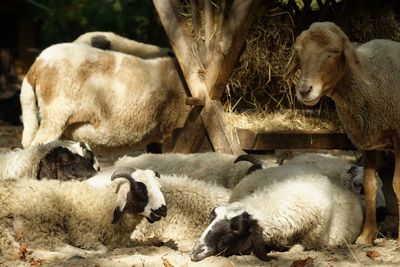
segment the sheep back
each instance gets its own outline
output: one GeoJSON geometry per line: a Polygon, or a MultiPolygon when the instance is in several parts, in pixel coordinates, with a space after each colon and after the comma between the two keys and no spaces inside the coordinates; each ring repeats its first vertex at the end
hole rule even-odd
{"type": "Polygon", "coordinates": [[[205,153],[182,154],[178,153],[154,154],[143,154],[135,157],[125,156],[119,159],[115,164],[118,167],[131,167],[143,169],[149,168],[164,174],[171,174],[186,175],[191,178],[210,182],[214,182],[218,185],[228,188],[233,188],[247,173],[250,163],[246,162],[239,162],[234,164],[235,157],[229,154],[218,153],[214,152],[207,152],[205,153]]]}

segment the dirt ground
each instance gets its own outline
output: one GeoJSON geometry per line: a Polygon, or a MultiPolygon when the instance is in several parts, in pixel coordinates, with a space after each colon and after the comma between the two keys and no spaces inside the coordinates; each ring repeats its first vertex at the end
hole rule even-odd
{"type": "MultiPolygon", "coordinates": [[[[314,251],[303,251],[300,246],[296,246],[285,252],[272,252],[268,254],[274,259],[268,262],[263,262],[251,255],[232,256],[228,258],[220,257],[211,257],[199,262],[192,262],[189,257],[190,247],[178,251],[165,240],[165,245],[159,246],[137,246],[129,248],[122,248],[107,252],[89,253],[83,251],[79,253],[64,250],[56,256],[52,261],[44,260],[40,251],[22,256],[22,260],[14,261],[7,261],[0,255],[0,266],[49,266],[116,267],[163,266],[167,267],[182,266],[267,266],[275,267],[280,266],[292,266],[296,267],[313,266],[400,266],[400,245],[393,239],[397,234],[397,217],[390,215],[380,226],[380,231],[374,247],[368,247],[351,244],[346,247],[332,250],[314,251]]],[[[13,148],[20,147],[21,133],[21,127],[9,126],[0,123],[0,152],[8,151],[13,148]]],[[[102,167],[110,166],[121,153],[121,151],[114,153],[101,153],[98,157],[102,167]]],[[[130,151],[129,154],[133,155],[142,152],[130,151]]]]}

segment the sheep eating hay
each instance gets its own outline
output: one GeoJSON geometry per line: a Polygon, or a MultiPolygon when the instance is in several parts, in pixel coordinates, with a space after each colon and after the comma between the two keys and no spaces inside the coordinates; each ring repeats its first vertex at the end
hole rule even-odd
{"type": "Polygon", "coordinates": [[[82,142],[76,142],[65,140],[61,141],[55,141],[42,145],[38,145],[23,149],[17,149],[0,155],[0,180],[17,179],[28,177],[38,179],[46,178],[64,180],[76,179],[80,180],[92,177],[100,168],[97,160],[94,156],[89,146],[82,142]]]}
{"type": "Polygon", "coordinates": [[[23,148],[35,144],[44,143],[61,138],[84,141],[92,145],[115,147],[125,145],[145,145],[152,142],[159,142],[169,137],[173,129],[182,127],[190,108],[185,103],[186,94],[184,84],[179,72],[176,67],[176,60],[172,58],[143,59],[121,53],[110,51],[105,51],[83,44],[65,43],[51,46],[42,52],[31,67],[23,81],[21,91],[22,118],[24,127],[22,139],[23,148]]]}
{"type": "Polygon", "coordinates": [[[73,42],[76,43],[82,43],[87,44],[93,47],[99,48],[105,50],[110,50],[128,54],[139,57],[144,59],[160,57],[173,56],[171,49],[159,47],[155,45],[152,45],[139,42],[123,37],[112,32],[88,32],[81,35],[73,42]]]}
{"type": "MultiPolygon", "coordinates": [[[[400,140],[399,136],[400,122],[400,78],[398,74],[400,70],[400,43],[389,40],[372,40],[353,48],[348,38],[340,28],[330,21],[320,23],[313,23],[308,30],[303,31],[296,39],[294,46],[294,54],[288,65],[286,76],[300,68],[302,74],[296,87],[296,97],[306,105],[315,105],[324,94],[333,99],[336,105],[337,112],[348,136],[358,148],[364,150],[365,170],[364,185],[367,210],[363,231],[357,240],[357,243],[372,245],[378,229],[375,217],[376,181],[375,177],[377,160],[375,149],[394,149],[396,161],[393,182],[393,188],[397,198],[400,210],[400,140]]],[[[400,242],[400,230],[398,239],[400,242]]]]}

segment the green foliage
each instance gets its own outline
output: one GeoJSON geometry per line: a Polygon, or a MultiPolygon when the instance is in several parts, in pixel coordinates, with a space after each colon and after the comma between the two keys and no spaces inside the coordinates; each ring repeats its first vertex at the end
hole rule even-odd
{"type": "Polygon", "coordinates": [[[48,10],[37,10],[36,18],[41,22],[42,46],[46,46],[55,43],[72,41],[84,32],[93,31],[112,31],[119,34],[139,41],[155,43],[161,44],[165,42],[163,30],[161,26],[157,21],[152,1],[148,0],[43,0],[39,2],[48,10]]]}

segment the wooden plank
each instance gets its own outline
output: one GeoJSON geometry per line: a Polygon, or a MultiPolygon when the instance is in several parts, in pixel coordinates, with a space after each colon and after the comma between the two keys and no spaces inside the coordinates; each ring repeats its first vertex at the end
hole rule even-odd
{"type": "Polygon", "coordinates": [[[219,27],[217,27],[217,39],[211,56],[212,60],[207,68],[206,83],[211,99],[220,99],[221,96],[225,89],[226,84],[234,68],[245,39],[248,30],[255,16],[255,11],[260,5],[260,0],[235,0],[232,5],[229,12],[229,16],[226,16],[225,11],[223,12],[224,16],[219,16],[219,27]],[[223,19],[222,26],[220,26],[223,19]]]}
{"type": "Polygon", "coordinates": [[[345,133],[339,133],[307,132],[265,132],[256,132],[246,129],[238,129],[237,131],[242,149],[246,151],[266,151],[278,149],[331,149],[352,150],[356,150],[356,149],[348,138],[345,133]]]}
{"type": "Polygon", "coordinates": [[[213,50],[215,37],[215,15],[214,8],[211,3],[211,0],[204,0],[204,13],[205,19],[204,17],[205,38],[205,66],[207,67],[211,59],[211,54],[213,50]]]}
{"type": "Polygon", "coordinates": [[[200,114],[202,107],[200,106],[195,106],[190,113],[186,121],[184,126],[181,130],[178,136],[174,147],[171,152],[174,153],[194,153],[200,150],[201,146],[206,135],[206,131],[202,123],[202,120],[200,114]]]}
{"type": "Polygon", "coordinates": [[[243,154],[243,152],[240,146],[238,137],[236,129],[230,126],[225,119],[225,113],[222,106],[221,102],[217,100],[211,100],[209,104],[204,107],[202,114],[203,122],[207,130],[207,132],[214,150],[219,152],[224,153],[232,154],[236,156],[243,154]]]}
{"type": "Polygon", "coordinates": [[[200,33],[202,22],[201,24],[201,19],[198,0],[190,0],[191,11],[192,17],[192,21],[194,38],[194,42],[197,46],[193,49],[197,50],[195,52],[199,54],[200,63],[204,68],[205,64],[205,54],[206,54],[204,41],[201,37],[201,33],[200,33]]]}

